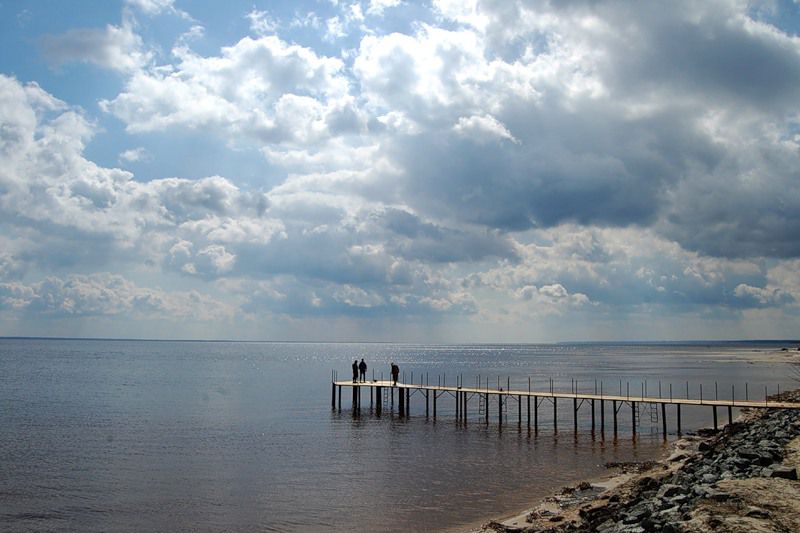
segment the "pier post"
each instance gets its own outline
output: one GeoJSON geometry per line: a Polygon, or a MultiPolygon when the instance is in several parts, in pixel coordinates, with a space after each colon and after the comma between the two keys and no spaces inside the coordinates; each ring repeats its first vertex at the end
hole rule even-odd
{"type": "Polygon", "coordinates": [[[338,403],[340,411],[342,407],[342,397],[341,399],[342,393],[342,386],[338,386],[338,403]]]}
{"type": "Polygon", "coordinates": [[[406,412],[407,416],[410,416],[410,389],[407,388],[405,391],[406,391],[406,402],[405,408],[406,406],[406,412]]]}
{"type": "Polygon", "coordinates": [[[461,400],[460,391],[456,390],[455,395],[456,402],[455,415],[456,420],[459,421],[460,419],[460,414],[461,400]]]}
{"type": "Polygon", "coordinates": [[[522,396],[518,394],[518,425],[521,429],[522,419],[522,396]]]}
{"type": "Polygon", "coordinates": [[[667,440],[667,432],[666,409],[666,404],[662,402],[661,406],[662,428],[663,436],[664,440],[667,440]]]}
{"type": "Polygon", "coordinates": [[[600,429],[602,435],[603,433],[604,436],[605,424],[605,415],[604,400],[600,399],[600,429]]]}
{"type": "Polygon", "coordinates": [[[617,434],[618,425],[617,414],[617,402],[616,400],[612,400],[613,414],[613,431],[615,438],[617,434]]]}
{"type": "Polygon", "coordinates": [[[489,401],[490,397],[489,392],[485,393],[485,400],[484,404],[485,410],[485,421],[488,426],[489,422],[489,401]]]}
{"type": "Polygon", "coordinates": [[[358,406],[358,389],[360,389],[356,386],[352,386],[352,392],[353,400],[352,398],[353,407],[355,410],[358,406]]]}
{"type": "Polygon", "coordinates": [[[430,390],[426,390],[425,392],[426,408],[426,418],[429,418],[429,402],[430,390]]]}
{"type": "Polygon", "coordinates": [[[594,433],[596,424],[595,423],[596,418],[595,415],[595,401],[593,398],[591,401],[590,399],[591,407],[591,423],[592,433],[594,433]]]}
{"type": "Polygon", "coordinates": [[[438,395],[436,390],[434,390],[433,393],[433,417],[435,421],[437,414],[437,399],[438,395]]]}
{"type": "Polygon", "coordinates": [[[335,409],[336,405],[336,387],[335,383],[332,382],[332,408],[335,409]]]}
{"type": "Polygon", "coordinates": [[[530,410],[531,404],[531,397],[529,394],[527,397],[527,426],[530,431],[531,423],[531,408],[530,410]]]}
{"type": "Polygon", "coordinates": [[[376,403],[376,414],[380,415],[382,410],[382,388],[380,387],[376,387],[375,389],[376,403]]]}
{"type": "Polygon", "coordinates": [[[677,405],[676,403],[677,411],[677,431],[678,435],[682,435],[681,424],[681,405],[679,402],[677,405]]]}
{"type": "Polygon", "coordinates": [[[557,398],[553,397],[554,418],[554,431],[557,431],[557,398]]]}
{"type": "Polygon", "coordinates": [[[715,431],[718,430],[718,422],[717,411],[717,407],[715,404],[713,407],[713,426],[715,431]]]}
{"type": "Polygon", "coordinates": [[[399,389],[398,392],[399,414],[400,418],[401,417],[405,416],[405,397],[403,389],[399,389]]]}
{"type": "Polygon", "coordinates": [[[534,429],[537,433],[538,431],[538,404],[539,406],[538,397],[534,396],[534,429]]]}
{"type": "Polygon", "coordinates": [[[728,423],[729,425],[732,424],[733,420],[732,419],[732,406],[729,405],[727,408],[728,414],[728,423]]]}
{"type": "Polygon", "coordinates": [[[578,411],[577,398],[573,398],[573,414],[574,428],[574,432],[577,433],[578,425],[578,411]]]}
{"type": "Polygon", "coordinates": [[[498,419],[500,427],[502,427],[503,415],[503,396],[502,394],[498,394],[498,419]]]}
{"type": "Polygon", "coordinates": [[[632,423],[632,429],[634,436],[636,433],[636,402],[631,402],[632,423]]]}

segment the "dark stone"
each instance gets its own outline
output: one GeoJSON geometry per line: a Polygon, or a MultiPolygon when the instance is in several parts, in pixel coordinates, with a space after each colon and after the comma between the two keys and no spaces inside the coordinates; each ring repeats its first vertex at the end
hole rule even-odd
{"type": "Polygon", "coordinates": [[[772,472],[769,477],[777,478],[781,478],[791,480],[798,480],[797,472],[795,468],[781,465],[773,468],[772,472]]]}
{"type": "Polygon", "coordinates": [[[751,460],[755,460],[759,459],[760,455],[757,451],[751,448],[741,448],[736,452],[740,457],[751,460]]]}

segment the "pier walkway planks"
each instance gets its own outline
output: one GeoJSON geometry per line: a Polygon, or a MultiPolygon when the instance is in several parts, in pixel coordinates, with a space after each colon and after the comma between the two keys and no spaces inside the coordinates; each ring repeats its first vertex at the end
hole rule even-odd
{"type": "Polygon", "coordinates": [[[433,418],[437,417],[437,399],[443,395],[453,396],[456,404],[455,413],[457,420],[467,421],[469,412],[469,399],[479,397],[479,412],[489,423],[490,399],[497,401],[496,412],[499,423],[503,423],[503,406],[509,399],[518,402],[517,416],[519,425],[522,426],[523,398],[527,403],[527,426],[531,428],[531,398],[534,405],[534,428],[538,429],[539,407],[545,399],[553,404],[553,426],[557,428],[558,414],[558,400],[572,400],[574,428],[578,430],[578,410],[585,404],[591,407],[591,420],[593,432],[596,425],[595,404],[600,401],[600,430],[605,431],[605,402],[611,402],[612,408],[614,433],[617,433],[619,409],[627,403],[631,408],[631,428],[635,435],[639,415],[636,404],[648,404],[660,407],[663,433],[666,439],[667,429],[666,405],[675,406],[677,418],[677,432],[681,434],[681,406],[712,406],[714,429],[718,427],[717,407],[726,407],[728,412],[728,423],[732,422],[732,408],[781,409],[800,409],[800,403],[766,400],[727,400],[713,399],[599,394],[551,391],[515,390],[498,388],[416,384],[378,380],[357,382],[332,379],[332,408],[336,408],[337,391],[339,408],[343,406],[341,396],[343,387],[352,387],[354,409],[361,409],[361,388],[367,388],[370,392],[370,402],[379,414],[386,400],[383,396],[391,395],[391,403],[394,404],[394,394],[397,389],[399,416],[407,416],[412,392],[424,395],[426,417],[431,415],[431,399],[433,404],[433,418]]]}

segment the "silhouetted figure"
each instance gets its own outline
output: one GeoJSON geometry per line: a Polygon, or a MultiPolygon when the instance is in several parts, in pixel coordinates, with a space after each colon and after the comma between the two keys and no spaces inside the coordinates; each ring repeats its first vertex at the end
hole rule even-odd
{"type": "Polygon", "coordinates": [[[392,362],[391,365],[391,373],[393,382],[393,386],[397,384],[397,382],[399,374],[399,366],[392,362]]]}
{"type": "Polygon", "coordinates": [[[360,375],[360,379],[361,383],[366,381],[366,377],[367,365],[362,357],[361,361],[358,366],[360,375]]]}
{"type": "Polygon", "coordinates": [[[359,365],[357,360],[354,360],[353,364],[352,365],[353,377],[353,381],[355,384],[358,380],[359,372],[359,365]]]}

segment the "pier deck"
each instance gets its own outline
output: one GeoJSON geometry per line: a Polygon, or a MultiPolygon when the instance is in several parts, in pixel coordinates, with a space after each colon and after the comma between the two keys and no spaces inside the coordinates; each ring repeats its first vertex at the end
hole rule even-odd
{"type": "Polygon", "coordinates": [[[591,425],[594,432],[596,424],[595,403],[600,403],[600,430],[605,431],[605,402],[611,402],[613,419],[613,430],[616,435],[618,426],[618,412],[623,405],[628,404],[631,408],[631,428],[635,435],[640,414],[636,406],[649,404],[656,410],[660,406],[660,418],[656,412],[655,417],[660,419],[665,439],[667,434],[666,406],[674,406],[676,410],[677,432],[681,434],[681,406],[706,406],[712,408],[714,429],[718,427],[717,407],[727,408],[728,422],[732,422],[732,408],[769,409],[800,409],[800,403],[770,400],[765,396],[765,400],[752,400],[693,398],[668,396],[598,394],[549,390],[517,390],[476,386],[436,385],[396,382],[385,380],[370,380],[362,382],[339,380],[332,380],[332,408],[336,408],[337,391],[339,408],[342,407],[342,387],[352,387],[354,409],[361,409],[361,390],[365,388],[370,391],[370,402],[379,414],[389,394],[394,406],[394,395],[397,390],[399,416],[408,416],[411,394],[419,393],[425,397],[425,417],[431,417],[431,400],[433,405],[432,415],[435,419],[437,415],[437,399],[443,395],[448,395],[455,399],[455,415],[458,420],[467,421],[469,413],[469,399],[479,397],[478,413],[489,423],[491,399],[495,401],[496,415],[499,423],[503,424],[505,411],[507,424],[507,406],[510,400],[518,402],[517,419],[519,426],[523,423],[523,401],[527,404],[527,426],[531,428],[531,404],[533,403],[533,427],[538,430],[540,407],[543,401],[549,401],[553,407],[553,427],[557,427],[559,400],[572,400],[574,428],[578,431],[578,410],[586,404],[591,410],[591,425]]]}

